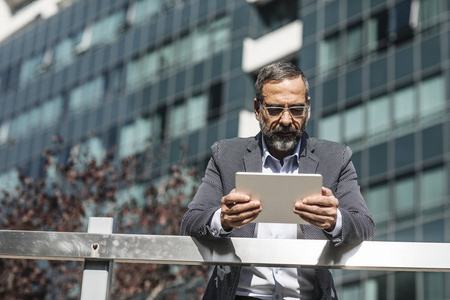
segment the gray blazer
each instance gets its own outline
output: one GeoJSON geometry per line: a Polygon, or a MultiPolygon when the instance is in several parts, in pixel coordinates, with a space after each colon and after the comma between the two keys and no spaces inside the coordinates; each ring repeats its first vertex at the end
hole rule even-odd
{"type": "MultiPolygon", "coordinates": [[[[339,237],[333,238],[322,230],[310,225],[300,225],[305,239],[328,239],[336,246],[351,244],[373,239],[375,231],[375,226],[369,211],[360,192],[360,188],[357,182],[357,176],[351,160],[352,152],[347,146],[333,142],[311,138],[306,133],[302,136],[299,165],[299,173],[318,173],[323,175],[323,185],[331,190],[339,202],[339,209],[342,215],[342,232],[339,237]]],[[[216,142],[211,148],[212,156],[209,162],[202,182],[181,223],[181,234],[199,237],[220,238],[213,235],[209,226],[212,216],[220,206],[221,198],[235,188],[235,172],[262,172],[262,146],[261,133],[251,138],[235,138],[216,142]]],[[[203,299],[234,299],[239,280],[241,270],[241,266],[216,266],[208,285],[203,299]]],[[[328,269],[315,269],[314,299],[337,299],[332,276],[328,269]]],[[[240,228],[234,229],[229,236],[234,237],[254,237],[255,223],[250,223],[240,228]]]]}

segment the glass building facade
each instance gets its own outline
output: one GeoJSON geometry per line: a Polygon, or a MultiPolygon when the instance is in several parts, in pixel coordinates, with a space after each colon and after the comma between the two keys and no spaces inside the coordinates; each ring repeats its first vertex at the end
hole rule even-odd
{"type": "MultiPolygon", "coordinates": [[[[377,225],[376,240],[399,241],[450,242],[450,99],[448,87],[450,82],[450,0],[277,0],[269,1],[215,0],[79,0],[50,18],[36,23],[0,43],[0,184],[3,189],[13,188],[19,170],[33,177],[42,176],[42,153],[56,133],[64,138],[64,150],[58,159],[64,163],[75,147],[84,147],[99,157],[112,148],[116,160],[144,152],[149,146],[159,158],[152,162],[155,176],[162,176],[183,159],[202,170],[209,158],[209,148],[216,140],[238,136],[245,120],[240,117],[243,110],[252,111],[253,85],[258,68],[268,62],[284,58],[296,62],[310,79],[312,114],[308,129],[309,135],[345,143],[351,146],[363,193],[377,225]],[[277,35],[299,30],[298,43],[291,47],[273,43],[277,35]],[[248,44],[264,45],[246,54],[248,44]],[[248,64],[250,60],[260,56],[261,60],[248,64]]],[[[450,276],[443,273],[375,272],[340,271],[334,270],[341,299],[450,299],[450,276]]]]}
{"type": "MultiPolygon", "coordinates": [[[[303,46],[299,54],[300,65],[310,79],[314,120],[314,132],[316,136],[349,144],[354,153],[353,159],[365,199],[372,213],[377,226],[376,239],[381,241],[426,242],[450,242],[450,177],[449,157],[450,151],[449,85],[450,75],[448,69],[450,49],[449,13],[450,1],[432,0],[387,0],[337,1],[301,1],[300,17],[304,25],[303,46]]],[[[339,293],[343,299],[446,299],[450,297],[450,283],[448,274],[442,273],[332,271],[339,286],[339,293]]]]}

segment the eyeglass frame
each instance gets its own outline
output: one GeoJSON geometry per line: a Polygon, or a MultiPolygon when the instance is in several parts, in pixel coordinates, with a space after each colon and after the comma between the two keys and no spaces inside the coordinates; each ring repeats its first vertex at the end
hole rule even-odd
{"type": "Polygon", "coordinates": [[[285,111],[287,110],[292,118],[302,118],[306,116],[310,107],[310,105],[299,105],[293,106],[286,108],[282,107],[272,106],[267,107],[263,104],[261,100],[257,100],[266,112],[267,116],[268,116],[272,118],[277,118],[282,117],[285,111]],[[303,115],[301,116],[294,116],[291,111],[292,108],[300,108],[300,107],[305,109],[305,111],[303,115]],[[270,115],[268,111],[267,112],[268,107],[269,109],[271,108],[282,109],[282,112],[281,112],[277,115],[274,116],[270,115]]]}

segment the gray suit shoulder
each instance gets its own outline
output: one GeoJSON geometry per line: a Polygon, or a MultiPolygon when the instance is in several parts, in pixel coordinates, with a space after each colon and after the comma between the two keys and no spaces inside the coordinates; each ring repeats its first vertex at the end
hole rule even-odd
{"type": "Polygon", "coordinates": [[[351,149],[346,145],[338,142],[327,140],[315,138],[309,138],[308,140],[308,144],[310,148],[310,149],[314,149],[314,154],[320,156],[324,155],[339,156],[344,156],[349,157],[353,154],[352,153],[351,149]]]}
{"type": "Polygon", "coordinates": [[[248,152],[248,148],[252,145],[257,145],[258,141],[257,142],[257,137],[252,137],[242,138],[238,137],[227,139],[221,140],[214,143],[211,147],[211,151],[215,154],[233,153],[234,155],[245,154],[248,152]]]}

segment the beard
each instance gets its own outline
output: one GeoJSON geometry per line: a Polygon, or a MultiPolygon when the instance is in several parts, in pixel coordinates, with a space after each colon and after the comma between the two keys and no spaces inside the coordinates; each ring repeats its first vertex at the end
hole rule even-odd
{"type": "Polygon", "coordinates": [[[300,140],[302,136],[306,129],[307,121],[302,124],[300,130],[298,130],[292,125],[289,126],[279,125],[272,130],[268,126],[264,121],[262,116],[259,119],[260,128],[266,144],[269,148],[273,148],[278,151],[287,152],[293,152],[300,140]],[[282,133],[292,133],[291,135],[285,136],[279,134],[282,133]]]}

